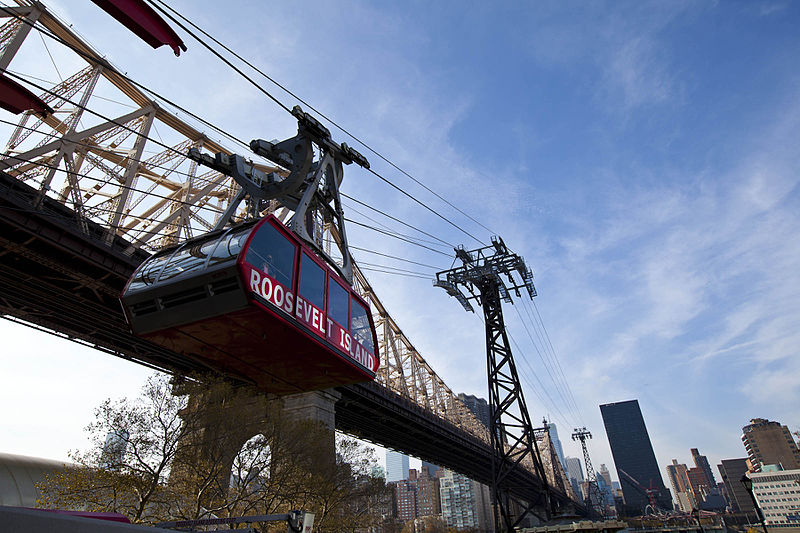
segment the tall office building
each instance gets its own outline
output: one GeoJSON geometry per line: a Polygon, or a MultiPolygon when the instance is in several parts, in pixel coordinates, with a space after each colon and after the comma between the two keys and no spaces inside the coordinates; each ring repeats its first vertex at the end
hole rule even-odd
{"type": "Polygon", "coordinates": [[[453,527],[459,529],[476,529],[481,532],[492,531],[493,525],[488,488],[472,480],[461,474],[445,469],[440,476],[440,494],[442,518],[448,527],[453,527]]]}
{"type": "Polygon", "coordinates": [[[785,470],[800,469],[800,451],[795,443],[789,430],[786,426],[774,421],[769,421],[762,418],[751,419],[751,423],[743,428],[742,440],[750,460],[756,472],[760,472],[764,465],[779,464],[785,470]]]}
{"type": "Polygon", "coordinates": [[[693,467],[688,469],[687,473],[692,493],[694,494],[695,500],[698,504],[706,499],[706,495],[710,494],[710,489],[705,472],[701,468],[693,467]]]}
{"type": "Polygon", "coordinates": [[[490,415],[488,402],[484,399],[471,395],[467,395],[461,392],[458,397],[479,420],[488,428],[490,424],[490,415]]]}
{"type": "Polygon", "coordinates": [[[556,453],[563,468],[566,469],[565,458],[563,452],[562,445],[559,439],[556,424],[551,422],[547,424],[549,432],[550,438],[552,442],[555,449],[556,453]]]}
{"type": "Polygon", "coordinates": [[[566,466],[566,470],[568,478],[578,480],[576,481],[580,482],[584,481],[584,475],[582,470],[581,459],[573,457],[566,457],[565,460],[566,466]]]}
{"type": "Polygon", "coordinates": [[[409,473],[409,457],[401,453],[386,449],[386,481],[389,482],[404,480],[408,479],[409,473]]]}
{"type": "Polygon", "coordinates": [[[754,512],[754,507],[751,498],[741,482],[742,476],[748,471],[747,458],[739,458],[737,459],[723,459],[718,466],[729,504],[733,511],[748,512],[754,512]]]}
{"type": "Polygon", "coordinates": [[[650,488],[657,489],[656,503],[666,509],[670,509],[672,505],[670,493],[663,483],[643,417],[637,400],[600,405],[606,432],[621,485],[626,506],[625,512],[629,514],[641,514],[649,503],[645,490],[650,488]],[[636,480],[638,486],[632,483],[628,476],[636,480]]]}
{"type": "Polygon", "coordinates": [[[706,456],[700,454],[697,448],[692,448],[690,451],[696,467],[701,469],[705,475],[709,489],[715,489],[717,484],[706,456]]]}
{"type": "Polygon", "coordinates": [[[688,475],[688,467],[684,464],[678,464],[677,460],[673,459],[671,465],[667,465],[666,469],[672,490],[679,509],[684,512],[688,512],[697,507],[697,503],[694,498],[694,494],[692,493],[690,481],[688,475]]]}
{"type": "Polygon", "coordinates": [[[603,478],[607,486],[610,488],[612,487],[612,482],[610,472],[605,464],[601,464],[598,470],[597,474],[603,478]]]}

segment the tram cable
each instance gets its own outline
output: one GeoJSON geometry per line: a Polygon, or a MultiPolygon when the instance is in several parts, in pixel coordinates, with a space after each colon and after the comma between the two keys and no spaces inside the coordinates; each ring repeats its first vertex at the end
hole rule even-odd
{"type": "Polygon", "coordinates": [[[429,265],[406,259],[400,257],[387,254],[355,246],[349,245],[350,249],[356,250],[381,256],[393,259],[400,261],[438,270],[442,270],[442,268],[431,265],[429,265]]]}
{"type": "Polygon", "coordinates": [[[424,276],[428,279],[430,278],[430,274],[422,272],[404,269],[399,268],[388,265],[366,262],[362,262],[356,261],[360,268],[369,267],[389,269],[395,272],[400,272],[419,275],[424,276]]]}
{"type": "MultiPolygon", "coordinates": [[[[541,361],[555,389],[564,405],[574,414],[574,410],[571,405],[568,397],[563,391],[563,387],[554,375],[555,369],[554,367],[551,371],[552,364],[548,363],[534,340],[527,323],[526,322],[515,305],[514,308],[520,321],[541,361]]],[[[532,366],[529,360],[524,356],[525,363],[532,369],[532,366]]],[[[542,350],[545,349],[543,345],[542,350]]]]}
{"type": "Polygon", "coordinates": [[[544,333],[558,369],[565,384],[573,405],[577,411],[578,416],[582,421],[581,411],[575,399],[570,386],[564,374],[563,368],[557,355],[541,316],[535,302],[532,302],[541,326],[542,330],[544,333]]]}
{"type": "MultiPolygon", "coordinates": [[[[480,226],[491,234],[496,234],[492,230],[433,190],[373,148],[363,140],[352,133],[305,100],[264,72],[259,68],[215,38],[162,0],[150,0],[150,3],[183,29],[204,46],[210,49],[207,44],[189,31],[157,4],[160,4],[183,20],[216,44],[265,78],[328,122],[382,160],[406,176],[445,203],[466,217],[480,226]]],[[[475,239],[483,244],[481,240],[475,239]]]]}
{"type": "Polygon", "coordinates": [[[534,331],[544,353],[547,357],[560,384],[559,386],[564,390],[567,397],[566,404],[574,414],[576,419],[582,423],[578,425],[584,425],[582,412],[576,401],[571,387],[564,373],[558,357],[553,348],[552,343],[545,342],[545,338],[542,333],[544,326],[543,322],[536,320],[531,312],[529,303],[525,302],[523,308],[530,324],[534,331]]]}
{"type": "MultiPolygon", "coordinates": [[[[432,241],[413,236],[397,231],[367,215],[350,206],[349,205],[348,210],[361,216],[380,227],[396,235],[412,239],[418,242],[435,246],[446,246],[434,241],[432,241]]],[[[343,207],[347,206],[343,201],[343,207]]]]}
{"type": "Polygon", "coordinates": [[[427,246],[384,230],[379,229],[357,221],[345,217],[344,220],[348,222],[383,234],[420,247],[431,251],[444,256],[450,258],[450,254],[442,252],[438,250],[431,248],[427,246]]]}
{"type": "Polygon", "coordinates": [[[457,247],[453,244],[443,240],[429,233],[388,214],[383,211],[358,200],[344,193],[340,193],[342,197],[343,197],[380,214],[407,227],[411,228],[444,244],[452,248],[457,247]]]}
{"type": "MultiPolygon", "coordinates": [[[[225,136],[249,148],[249,144],[196,115],[149,88],[133,80],[121,72],[103,59],[104,65],[115,73],[142,90],[190,115],[197,120],[225,136]]],[[[83,109],[105,120],[134,133],[170,150],[176,151],[162,142],[141,134],[103,115],[72,101],[22,77],[5,70],[5,71],[20,80],[25,81],[38,89],[75,106],[83,109]]],[[[485,243],[441,214],[372,169],[368,169],[372,174],[443,220],[466,235],[482,244],[485,243]]],[[[66,46],[83,57],[91,63],[98,62],[98,59],[84,52],[48,30],[39,27],[0,5],[0,10],[17,19],[66,46]]],[[[291,114],[290,110],[267,91],[233,65],[181,24],[165,13],[171,19],[207,48],[251,83],[277,103],[285,110],[291,114]]],[[[360,143],[365,144],[358,139],[351,136],[360,143]]]]}
{"type": "MultiPolygon", "coordinates": [[[[202,30],[182,15],[164,3],[157,0],[152,5],[213,54],[285,110],[291,114],[291,110],[254,80],[245,74],[206,42],[195,34],[158,4],[163,4],[171,11],[200,31],[230,53],[255,69],[250,63],[202,30]]],[[[374,170],[367,167],[367,171],[418,204],[482,245],[487,244],[450,220],[446,217],[374,170]]],[[[334,122],[305,101],[297,99],[348,135],[394,167],[421,185],[419,181],[367,145],[334,122]]],[[[438,197],[453,207],[456,207],[435,193],[438,197]]],[[[473,220],[474,219],[459,209],[455,208],[473,220]]],[[[429,187],[423,185],[428,191],[433,192],[429,187]]]]}
{"type": "MultiPolygon", "coordinates": [[[[541,403],[542,406],[546,408],[547,405],[551,406],[562,421],[568,426],[567,419],[561,411],[543,383],[530,364],[528,362],[528,367],[531,373],[534,377],[539,386],[535,386],[528,377],[528,373],[526,373],[523,365],[519,367],[520,373],[525,377],[528,384],[541,403]],[[546,402],[539,391],[543,392],[547,398],[546,402]]],[[[509,337],[517,352],[521,355],[523,360],[527,361],[523,351],[511,333],[507,332],[509,337]]]]}
{"type": "Polygon", "coordinates": [[[429,280],[431,276],[427,275],[406,274],[406,273],[397,272],[382,270],[374,268],[366,267],[359,267],[360,270],[365,271],[394,275],[413,278],[429,280]]]}
{"type": "Polygon", "coordinates": [[[538,322],[530,310],[530,305],[526,301],[523,307],[529,321],[535,332],[544,353],[547,357],[560,384],[560,387],[565,391],[567,398],[565,399],[566,403],[574,413],[577,419],[582,420],[582,416],[579,408],[576,403],[569,383],[565,376],[559,360],[554,350],[551,342],[546,342],[545,337],[546,331],[540,316],[538,322]]]}

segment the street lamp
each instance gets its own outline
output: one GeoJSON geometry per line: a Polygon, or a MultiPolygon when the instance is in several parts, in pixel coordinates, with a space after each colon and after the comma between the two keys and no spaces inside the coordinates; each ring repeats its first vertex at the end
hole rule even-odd
{"type": "Polygon", "coordinates": [[[765,522],[765,519],[763,513],[758,504],[755,498],[753,491],[753,481],[746,473],[742,475],[740,480],[749,494],[754,506],[757,516],[761,523],[764,533],[768,533],[765,522]]]}

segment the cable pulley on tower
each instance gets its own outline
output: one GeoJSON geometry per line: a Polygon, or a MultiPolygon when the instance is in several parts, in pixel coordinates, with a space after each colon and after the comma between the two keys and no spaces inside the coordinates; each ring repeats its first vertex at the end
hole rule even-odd
{"type": "Polygon", "coordinates": [[[514,291],[517,297],[521,297],[520,289],[524,288],[531,299],[537,296],[532,273],[520,256],[509,251],[502,238],[493,235],[490,246],[467,251],[461,246],[455,248],[456,257],[462,261],[463,266],[438,273],[433,285],[444,289],[451,296],[455,297],[468,312],[475,312],[469,300],[476,300],[481,306],[481,287],[483,283],[490,282],[496,286],[504,302],[513,303],[508,290],[514,291]],[[466,296],[457,286],[462,285],[470,294],[466,296]],[[513,277],[514,272],[520,277],[519,282],[513,277]],[[505,276],[506,281],[500,276],[505,276]]]}

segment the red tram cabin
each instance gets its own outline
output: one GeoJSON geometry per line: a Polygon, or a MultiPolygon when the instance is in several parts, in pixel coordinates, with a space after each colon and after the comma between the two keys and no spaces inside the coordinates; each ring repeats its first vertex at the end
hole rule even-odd
{"type": "Polygon", "coordinates": [[[340,276],[272,215],[258,221],[205,235],[159,252],[140,265],[128,283],[121,298],[126,317],[134,333],[175,352],[196,359],[212,368],[245,377],[264,390],[278,394],[288,394],[374,380],[379,364],[376,333],[368,305],[340,276]]]}

